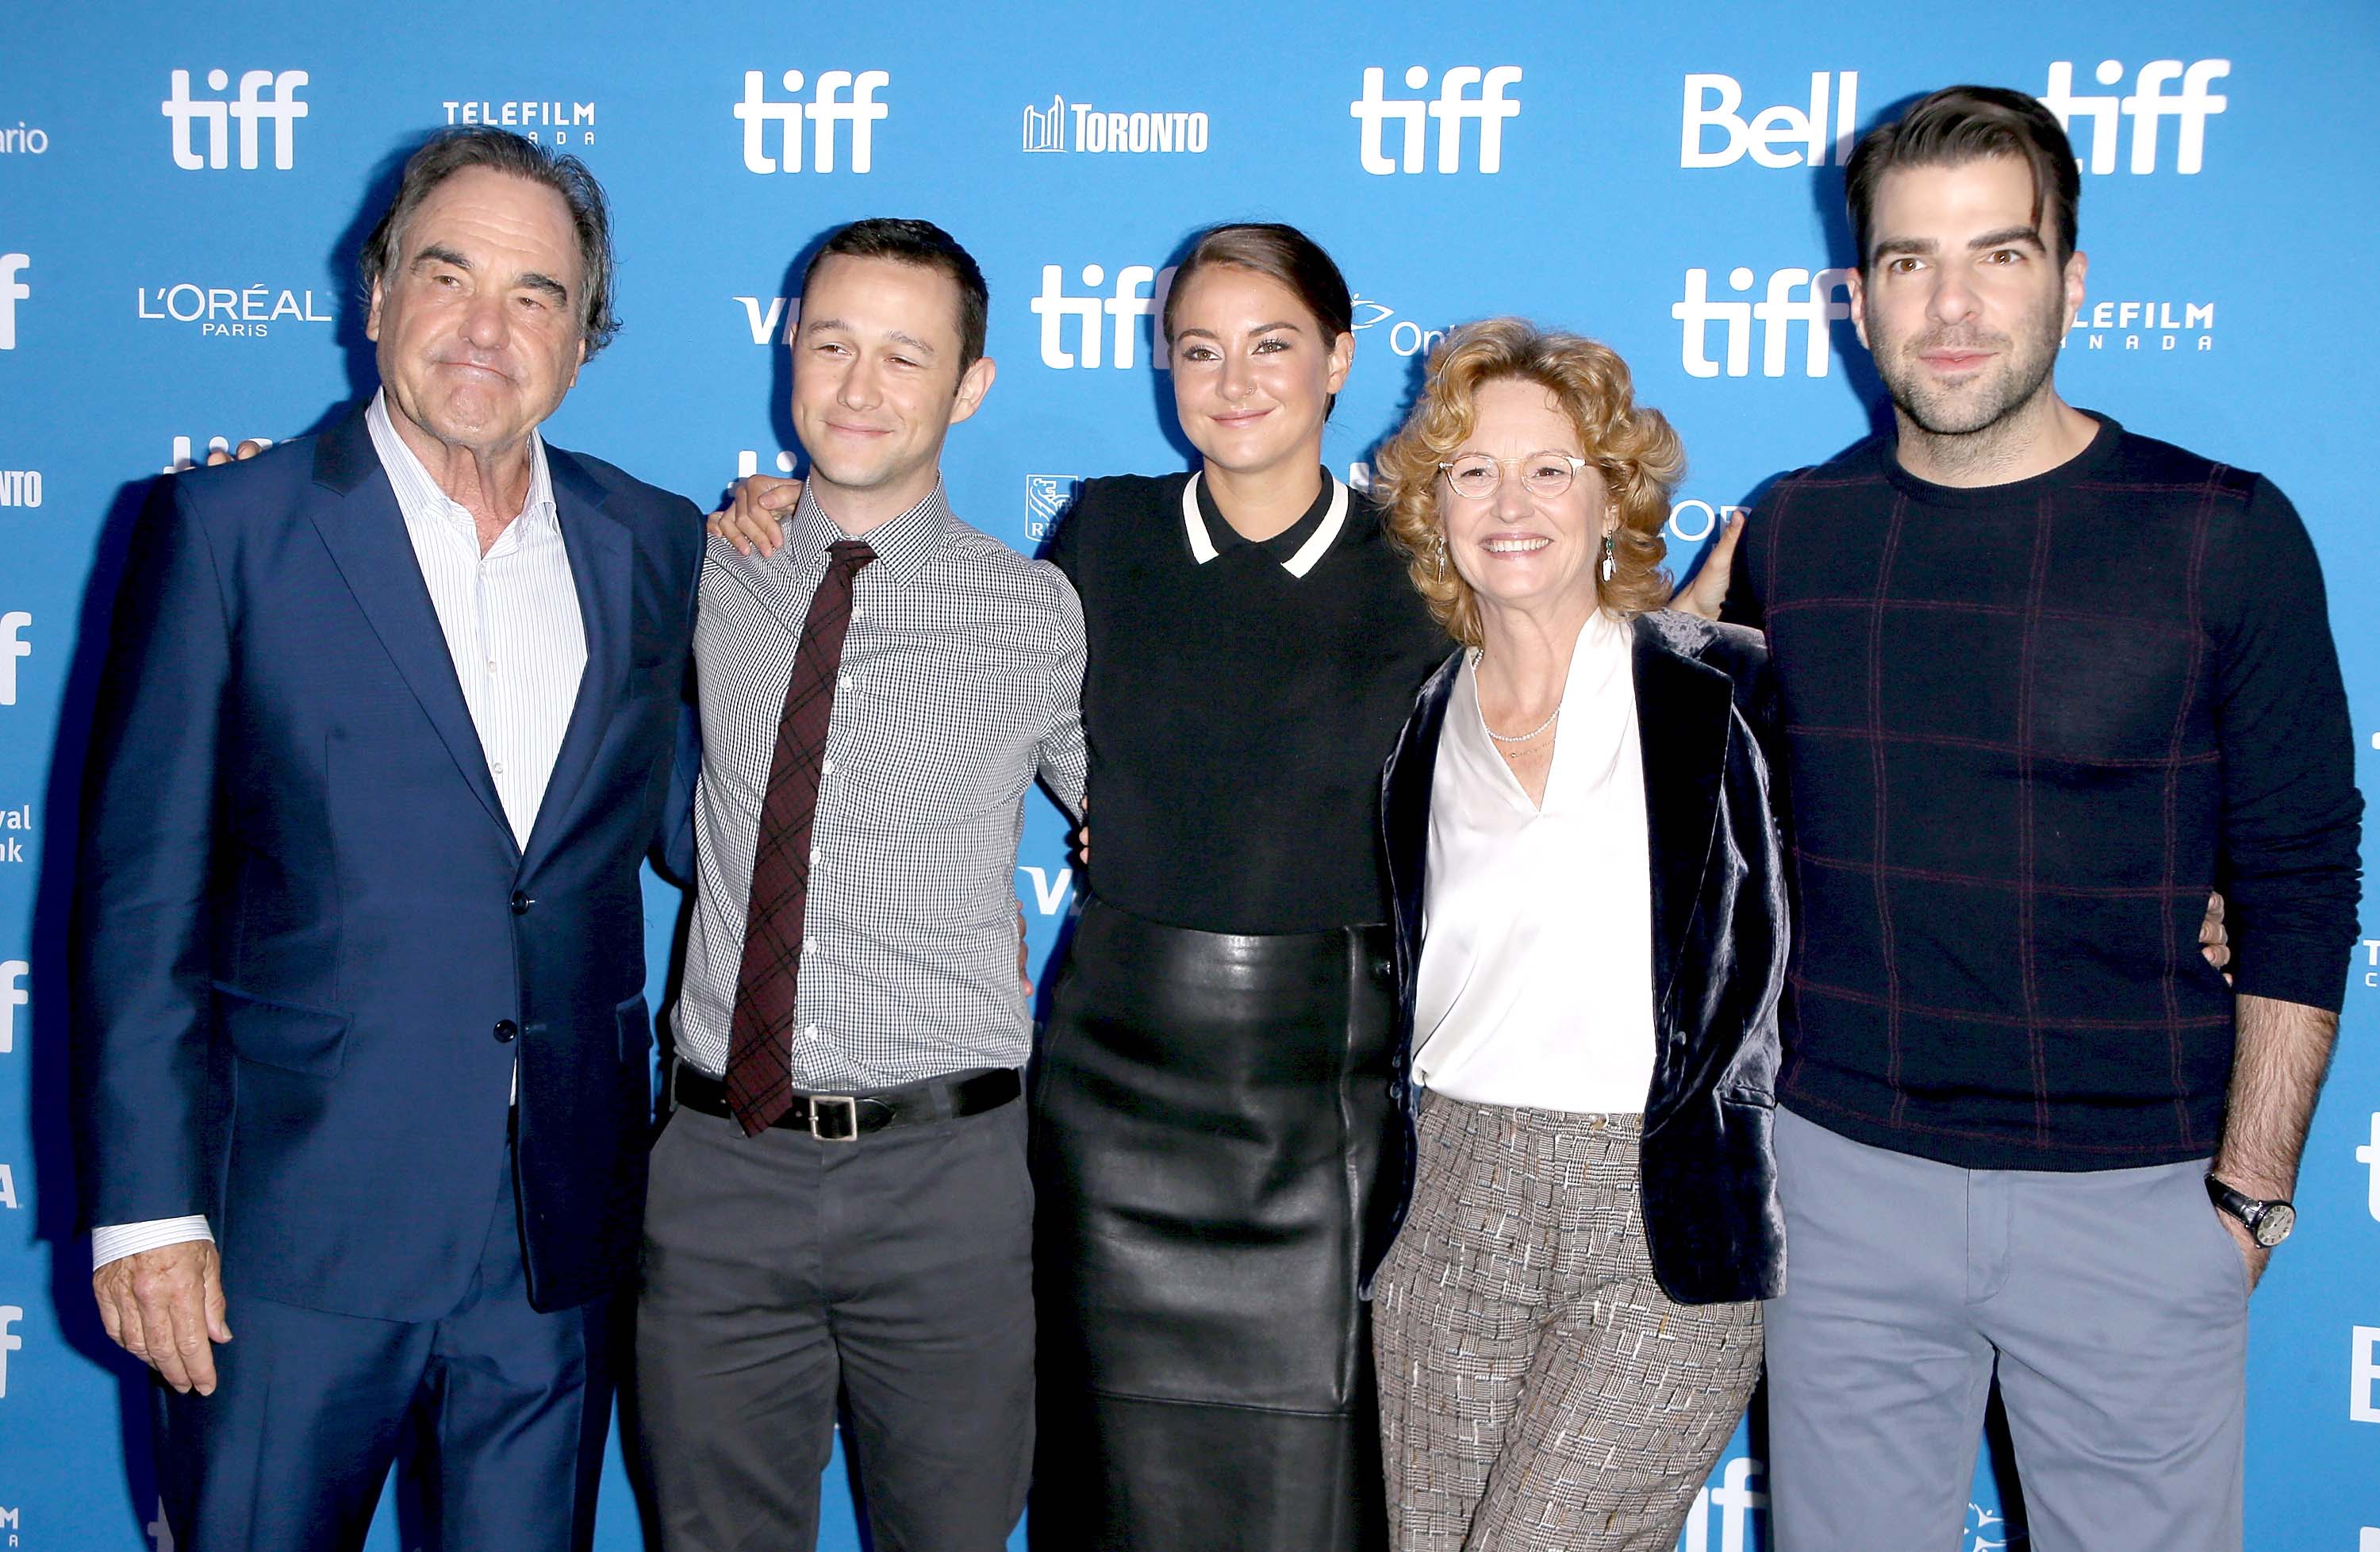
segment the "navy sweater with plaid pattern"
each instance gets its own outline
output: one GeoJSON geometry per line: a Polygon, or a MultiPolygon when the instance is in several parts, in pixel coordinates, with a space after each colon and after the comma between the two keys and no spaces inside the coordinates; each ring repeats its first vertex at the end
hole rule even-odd
{"type": "Polygon", "coordinates": [[[2209,1156],[2218,1141],[2233,1052],[2233,992],[2195,943],[2209,890],[2226,894],[2238,992],[2337,1010],[2357,928],[2359,813],[2346,702],[2314,552],[2299,516],[2270,481],[2126,431],[2103,417],[2094,442],[2068,464],[2022,482],[1971,490],[1937,486],[1908,474],[1885,437],[1778,482],[1749,522],[1729,614],[1768,632],[1789,749],[1786,806],[1798,909],[1779,1097],[1790,1109],[1858,1141],[1965,1167],[2075,1170],[2158,1164],[2209,1156]]]}

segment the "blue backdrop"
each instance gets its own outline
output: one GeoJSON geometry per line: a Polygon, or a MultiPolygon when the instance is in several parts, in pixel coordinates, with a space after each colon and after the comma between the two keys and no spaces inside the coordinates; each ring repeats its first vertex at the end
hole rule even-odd
{"type": "MultiPolygon", "coordinates": [[[[1606,339],[1682,430],[1694,463],[1670,526],[1680,563],[1774,471],[1818,460],[1865,432],[1881,399],[1843,315],[1840,164],[1848,137],[1912,93],[1963,79],[2035,91],[2069,117],[2084,170],[2080,228],[2091,292],[2060,368],[2068,398],[2277,480],[2303,511],[2325,563],[2367,779],[2380,767],[2380,649],[2368,613],[2379,576],[2363,520],[2375,391],[2368,274],[2380,236],[2380,144],[2369,99],[2380,20],[2366,0],[2257,10],[2195,0],[2012,0],[1941,18],[1809,4],[1268,6],[1012,4],[942,7],[586,5],[35,4],[0,16],[0,1548],[166,1548],[146,1454],[142,1376],[107,1346],[92,1315],[61,1122],[67,1023],[60,964],[82,724],[124,524],[146,480],[214,440],[298,435],[371,385],[351,261],[408,147],[429,127],[472,120],[510,125],[585,157],[615,198],[624,329],[548,430],[708,505],[738,468],[781,467],[791,260],[826,227],[866,213],[929,215],[974,249],[990,279],[997,386],[947,453],[955,507],[975,525],[1030,550],[1076,476],[1178,468],[1185,458],[1149,317],[1166,258],[1195,225],[1246,215],[1298,222],[1334,250],[1361,296],[1356,364],[1326,446],[1334,466],[1355,467],[1393,424],[1428,346],[1460,320],[1516,310],[1606,339]]],[[[2338,1060],[2305,1157],[2301,1229],[2255,1297],[2251,1356],[2249,1545],[2294,1552],[2380,1552],[2380,941],[2357,949],[2338,1060]]],[[[1737,1552],[1764,1544],[1765,1486],[1756,1413],[1686,1527],[1688,1552],[1737,1552]]],[[[1037,798],[1016,879],[1044,953],[1072,894],[1056,820],[1037,798]]],[[[1960,1552],[2022,1544],[2014,1500],[1985,1461],[1960,1552]]],[[[638,1546],[634,1499],[614,1470],[599,1543],[638,1546]]],[[[676,894],[649,888],[657,999],[676,894]]],[[[831,1473],[828,1547],[857,1545],[839,1476],[831,1473]]]]}

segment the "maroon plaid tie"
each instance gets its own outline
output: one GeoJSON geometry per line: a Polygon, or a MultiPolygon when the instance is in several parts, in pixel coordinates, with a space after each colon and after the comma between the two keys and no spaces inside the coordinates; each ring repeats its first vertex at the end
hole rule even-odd
{"type": "Polygon", "coordinates": [[[854,577],[875,555],[868,544],[846,539],[829,546],[830,563],[810,604],[798,646],[770,771],[758,837],[725,1081],[729,1102],[748,1136],[768,1129],[792,1103],[790,1035],[795,1019],[817,798],[838,672],[851,616],[854,577]]]}

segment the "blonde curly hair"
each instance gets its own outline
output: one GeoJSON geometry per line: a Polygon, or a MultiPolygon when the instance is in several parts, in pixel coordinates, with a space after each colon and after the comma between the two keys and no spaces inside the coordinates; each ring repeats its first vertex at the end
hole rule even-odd
{"type": "Polygon", "coordinates": [[[1671,579],[1662,566],[1670,494],[1685,467],[1682,442],[1659,411],[1634,403],[1630,369],[1609,347],[1574,334],[1543,329],[1516,316],[1469,323],[1450,333],[1431,354],[1422,393],[1407,419],[1375,457],[1373,495],[1382,507],[1390,537],[1407,558],[1411,580],[1444,629],[1468,648],[1482,645],[1478,598],[1453,565],[1444,563],[1438,487],[1440,467],[1475,429],[1477,393],[1488,382],[1519,379],[1547,387],[1578,431],[1582,451],[1600,476],[1618,516],[1611,578],[1598,583],[1599,604],[1623,617],[1660,609],[1671,595],[1671,579]]]}

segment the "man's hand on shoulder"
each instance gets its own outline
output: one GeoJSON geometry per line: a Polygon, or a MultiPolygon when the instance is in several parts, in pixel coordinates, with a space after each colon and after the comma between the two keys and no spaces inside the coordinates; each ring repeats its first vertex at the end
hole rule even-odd
{"type": "Polygon", "coordinates": [[[708,516],[708,530],[712,536],[725,539],[740,554],[770,556],[785,542],[778,515],[795,509],[804,488],[798,479],[755,474],[735,482],[728,505],[708,516]]]}
{"type": "Polygon", "coordinates": [[[109,1338],[146,1363],[178,1391],[212,1394],[217,1386],[212,1344],[231,1341],[218,1248],[212,1242],[199,1239],[137,1252],[103,1265],[93,1273],[93,1287],[102,1321],[109,1338]]]}
{"type": "MultiPolygon", "coordinates": [[[[205,467],[215,467],[253,458],[273,444],[269,441],[259,439],[245,439],[232,451],[216,448],[209,451],[204,460],[205,467]]],[[[175,466],[173,472],[181,472],[200,466],[194,460],[186,460],[175,466]]]]}
{"type": "Polygon", "coordinates": [[[1730,588],[1736,548],[1747,519],[1740,514],[1731,517],[1704,556],[1703,563],[1690,582],[1677,590],[1670,600],[1670,607],[1710,620],[1718,620],[1730,588]]]}

